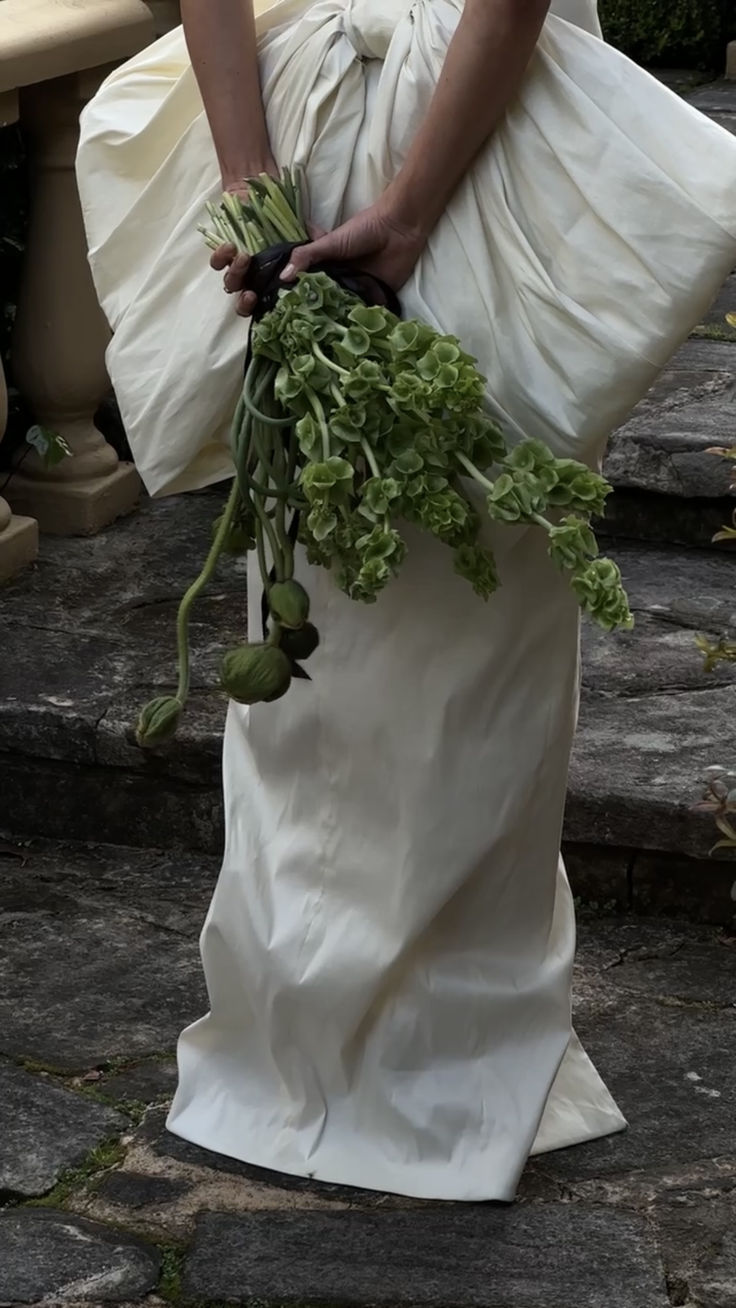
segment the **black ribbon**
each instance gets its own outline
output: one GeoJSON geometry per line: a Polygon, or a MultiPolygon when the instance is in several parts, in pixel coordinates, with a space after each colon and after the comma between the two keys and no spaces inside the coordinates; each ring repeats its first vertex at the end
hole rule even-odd
{"type": "MultiPolygon", "coordinates": [[[[295,283],[281,280],[281,273],[290,261],[293,250],[303,243],[283,243],[251,256],[243,288],[254,293],[258,299],[252,315],[256,322],[274,308],[280,292],[295,283]]],[[[383,306],[399,317],[401,316],[401,306],[397,295],[383,280],[369,273],[363,272],[346,263],[337,261],[324,261],[311,266],[309,272],[324,272],[346,291],[356,296],[368,306],[383,306]]],[[[267,595],[264,590],[261,603],[263,638],[267,639],[269,611],[267,595]]],[[[292,515],[288,533],[292,545],[296,543],[299,526],[299,515],[296,510],[292,515]]],[[[292,674],[297,678],[310,679],[308,674],[298,664],[292,663],[292,674]]],[[[246,372],[253,356],[249,339],[245,365],[246,372]]],[[[273,569],[268,579],[273,583],[276,579],[273,569]]]]}

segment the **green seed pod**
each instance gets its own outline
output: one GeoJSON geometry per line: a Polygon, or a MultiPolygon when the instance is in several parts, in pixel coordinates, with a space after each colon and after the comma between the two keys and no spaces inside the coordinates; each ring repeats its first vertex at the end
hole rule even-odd
{"type": "Polygon", "coordinates": [[[274,620],[284,627],[293,630],[299,630],[309,618],[310,604],[309,596],[303,586],[294,579],[282,582],[276,582],[270,589],[268,595],[270,611],[274,620]]]}
{"type": "Polygon", "coordinates": [[[291,669],[288,657],[278,646],[263,644],[252,644],[231,649],[224,654],[221,666],[221,684],[229,696],[238,703],[249,705],[261,702],[272,702],[286,693],[291,681],[291,669]]]}
{"type": "Polygon", "coordinates": [[[141,710],[136,727],[136,741],[141,748],[153,748],[167,741],[175,735],[183,707],[180,699],[170,696],[161,696],[151,700],[141,710]]]}
{"type": "Polygon", "coordinates": [[[299,630],[282,629],[279,646],[291,661],[300,662],[309,658],[319,646],[320,638],[317,628],[311,622],[305,622],[299,630]]]}

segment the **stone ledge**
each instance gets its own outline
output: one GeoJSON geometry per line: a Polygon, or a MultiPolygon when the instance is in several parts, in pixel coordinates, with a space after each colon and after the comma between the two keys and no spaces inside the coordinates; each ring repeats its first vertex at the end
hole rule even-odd
{"type": "Polygon", "coordinates": [[[154,33],[153,18],[142,0],[61,0],[2,0],[0,7],[0,93],[107,64],[125,58],[141,49],[152,40],[154,33]]]}
{"type": "MultiPolygon", "coordinates": [[[[38,568],[16,579],[2,591],[6,658],[0,673],[0,750],[2,754],[5,821],[17,834],[104,840],[128,845],[220,851],[222,836],[220,754],[225,704],[216,686],[219,651],[242,633],[245,613],[243,559],[225,560],[212,589],[193,610],[193,695],[176,742],[158,755],[143,754],[134,744],[131,728],[141,703],[171,686],[174,675],[174,620],[178,599],[196,570],[223,496],[218,492],[144,503],[136,519],[123,519],[100,538],[45,538],[38,568]],[[41,786],[54,794],[55,802],[40,809],[33,797],[41,786]],[[34,677],[28,679],[26,651],[34,646],[34,677]]],[[[732,759],[732,704],[736,667],[724,665],[706,674],[694,642],[695,632],[734,634],[736,623],[732,560],[727,553],[657,548],[627,543],[612,550],[622,568],[638,621],[634,632],[609,637],[584,624],[584,697],[570,777],[566,840],[618,853],[631,849],[682,855],[704,863],[714,839],[712,820],[690,808],[699,797],[701,768],[732,759]]],[[[732,913],[726,863],[708,862],[713,871],[702,901],[712,919],[726,921],[732,913]]],[[[662,872],[672,891],[671,906],[681,903],[686,877],[662,872]]],[[[656,873],[651,869],[641,888],[656,903],[656,873]]]]}

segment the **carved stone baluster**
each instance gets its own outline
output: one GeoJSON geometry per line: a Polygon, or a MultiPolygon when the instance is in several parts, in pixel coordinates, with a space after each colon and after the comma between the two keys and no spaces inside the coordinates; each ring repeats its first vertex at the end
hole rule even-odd
{"type": "MultiPolygon", "coordinates": [[[[7,580],[36,558],[38,550],[38,524],[31,518],[13,515],[6,499],[0,496],[0,582],[7,580]]],[[[0,125],[4,126],[17,120],[18,112],[17,97],[14,91],[0,95],[0,125]]],[[[7,417],[7,392],[3,368],[0,360],[0,442],[5,432],[7,417]]],[[[5,481],[5,475],[0,474],[0,483],[5,481]]]]}
{"type": "MultiPolygon", "coordinates": [[[[8,580],[37,557],[38,549],[38,527],[36,521],[31,518],[13,514],[6,500],[0,495],[0,582],[8,580]]],[[[0,362],[0,441],[4,433],[7,417],[7,393],[2,365],[0,362]]]]}
{"type": "Polygon", "coordinates": [[[153,16],[156,34],[158,36],[178,26],[181,22],[179,0],[145,0],[153,16]]]}
{"type": "Polygon", "coordinates": [[[20,115],[29,141],[31,176],[31,220],[13,343],[14,376],[39,424],[63,436],[73,454],[49,470],[35,451],[25,455],[22,467],[11,479],[7,494],[14,510],[34,514],[42,531],[67,535],[93,533],[134,507],[141,485],[132,464],[123,464],[93,424],[93,414],[110,388],[103,359],[110,333],[97,302],[86,258],[86,246],[74,170],[80,109],[102,76],[102,69],[90,74],[70,75],[23,89],[20,99],[20,115]]]}

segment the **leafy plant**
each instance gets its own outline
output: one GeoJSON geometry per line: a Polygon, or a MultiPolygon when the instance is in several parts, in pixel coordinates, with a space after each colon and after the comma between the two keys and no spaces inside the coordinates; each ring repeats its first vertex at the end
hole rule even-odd
{"type": "Polygon", "coordinates": [[[648,65],[722,70],[727,41],[736,36],[736,13],[731,0],[645,0],[599,0],[599,14],[606,39],[638,62],[648,65]]]}
{"type": "Polygon", "coordinates": [[[213,228],[204,234],[212,247],[227,240],[272,271],[276,288],[263,315],[251,328],[251,355],[230,435],[236,476],[202,572],[182,600],[178,620],[179,680],[175,696],[159,696],[144,707],[136,728],[140,745],[158,745],[175,733],[189,688],[188,618],[191,604],[207,582],[222,551],[244,548],[256,551],[270,619],[263,641],[226,651],[220,668],[222,689],[242,704],[280,699],[320,641],[309,621],[309,596],[294,577],[294,546],[299,539],[311,563],[331,570],[337,585],[352,599],[372,603],[401,568],[407,551],[399,525],[408,521],[428,531],[453,551],[455,569],[484,600],[500,585],[493,554],[481,539],[482,516],[469,494],[469,484],[480,492],[487,516],[498,523],[534,525],[546,532],[550,559],[568,578],[581,607],[606,630],[633,624],[617,564],[599,556],[590,517],[601,514],[610,486],[602,477],[574,459],[556,458],[542,441],[530,438],[510,449],[499,425],[484,411],[485,382],[458,340],[417,321],[402,321],[384,306],[366,303],[324,271],[309,272],[288,288],[278,286],[278,270],[294,244],[308,239],[298,183],[287,170],[279,182],[265,176],[250,182],[248,204],[231,195],[209,210],[213,228]]]}

